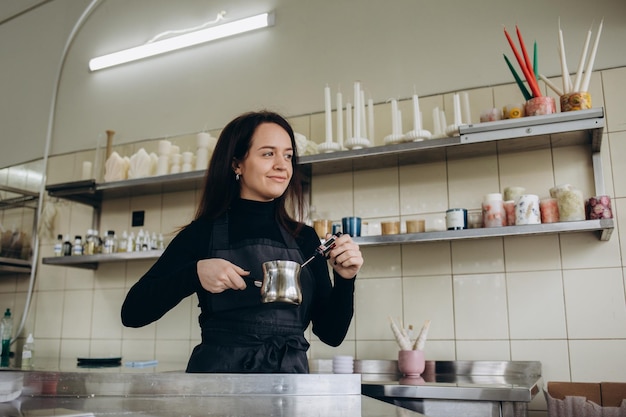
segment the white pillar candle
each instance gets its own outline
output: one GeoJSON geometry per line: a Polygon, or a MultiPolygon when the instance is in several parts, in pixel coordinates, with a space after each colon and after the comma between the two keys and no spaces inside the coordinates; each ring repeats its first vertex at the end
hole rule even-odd
{"type": "Polygon", "coordinates": [[[360,100],[361,102],[360,82],[355,82],[354,87],[354,138],[360,138],[361,120],[361,115],[360,111],[361,105],[360,100]]]}
{"type": "Polygon", "coordinates": [[[172,145],[170,141],[166,140],[160,140],[158,146],[158,151],[160,155],[167,155],[170,153],[172,145]]]}
{"type": "Polygon", "coordinates": [[[201,132],[197,134],[197,147],[200,148],[208,148],[211,136],[207,133],[205,132],[201,132]]]}
{"type": "Polygon", "coordinates": [[[462,125],[461,116],[460,99],[459,94],[455,93],[453,96],[454,121],[454,125],[459,126],[461,123],[462,125]]]}
{"type": "Polygon", "coordinates": [[[338,91],[336,98],[336,106],[337,106],[336,110],[337,116],[337,140],[341,148],[343,148],[343,114],[342,93],[338,91]]]}
{"type": "Polygon", "coordinates": [[[92,179],[92,162],[88,161],[84,161],[82,164],[82,172],[81,179],[85,180],[92,179]]]}
{"type": "Polygon", "coordinates": [[[349,139],[353,137],[352,132],[352,110],[351,103],[347,102],[349,103],[346,103],[346,137],[349,139]]]}
{"type": "Polygon", "coordinates": [[[440,111],[438,107],[435,107],[432,112],[433,124],[434,131],[435,137],[444,133],[441,130],[440,115],[440,111]]]}
{"type": "Polygon", "coordinates": [[[374,114],[373,103],[373,99],[369,98],[368,101],[368,137],[373,144],[374,138],[374,114]]]}
{"type": "Polygon", "coordinates": [[[172,145],[170,148],[170,155],[173,155],[180,154],[180,147],[176,145],[172,145]]]}
{"type": "Polygon", "coordinates": [[[463,101],[463,105],[462,109],[463,111],[462,120],[461,124],[465,123],[466,124],[471,124],[471,117],[469,100],[469,96],[467,92],[463,92],[462,95],[463,101]]]}
{"type": "Polygon", "coordinates": [[[399,109],[397,112],[397,118],[396,116],[397,124],[398,124],[396,129],[399,135],[402,135],[403,131],[402,124],[402,113],[399,109]]]}
{"type": "Polygon", "coordinates": [[[413,125],[414,129],[416,132],[422,129],[420,115],[419,101],[418,97],[415,93],[413,96],[413,125]]]}
{"type": "Polygon", "coordinates": [[[325,139],[326,143],[332,143],[332,130],[331,107],[331,96],[330,87],[327,85],[325,88],[325,139]]]}
{"type": "Polygon", "coordinates": [[[398,108],[396,99],[392,99],[391,104],[391,111],[392,135],[396,135],[399,134],[398,129],[397,131],[398,125],[398,120],[397,122],[398,112],[398,108]]]}

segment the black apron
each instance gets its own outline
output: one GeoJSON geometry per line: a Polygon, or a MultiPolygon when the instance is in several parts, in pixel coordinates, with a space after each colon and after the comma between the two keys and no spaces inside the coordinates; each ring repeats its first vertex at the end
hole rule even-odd
{"type": "Polygon", "coordinates": [[[244,290],[228,290],[215,294],[205,291],[197,294],[202,312],[199,318],[202,334],[202,342],[193,349],[186,372],[253,373],[309,373],[307,354],[309,345],[304,336],[304,332],[310,321],[310,309],[314,288],[314,279],[306,267],[302,269],[300,275],[303,299],[299,306],[277,303],[261,304],[260,288],[254,285],[253,281],[263,279],[262,263],[271,260],[288,260],[303,263],[303,256],[293,236],[280,227],[285,244],[266,239],[249,239],[235,245],[229,244],[228,217],[224,216],[214,222],[211,239],[212,243],[208,257],[225,259],[251,273],[245,280],[248,287],[244,290]]]}

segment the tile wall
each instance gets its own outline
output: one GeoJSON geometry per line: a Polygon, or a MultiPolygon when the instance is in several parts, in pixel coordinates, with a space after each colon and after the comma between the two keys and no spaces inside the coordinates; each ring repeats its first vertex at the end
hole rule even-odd
{"type": "MultiPolygon", "coordinates": [[[[339,348],[328,348],[311,335],[311,358],[329,358],[337,354],[350,354],[362,359],[394,359],[398,350],[388,324],[389,315],[419,328],[426,319],[432,320],[426,351],[427,359],[456,360],[541,360],[544,381],[626,381],[626,303],[622,237],[626,234],[618,220],[610,242],[602,242],[592,233],[513,237],[362,248],[366,262],[357,280],[355,316],[346,340],[339,348]]],[[[449,207],[479,208],[483,195],[514,185],[524,186],[529,193],[547,196],[550,186],[571,182],[587,196],[595,195],[589,148],[581,146],[494,155],[319,176],[312,182],[312,202],[321,216],[337,220],[346,215],[357,215],[372,224],[387,220],[426,219],[427,229],[441,228],[445,211],[449,207]]],[[[122,328],[118,314],[127,289],[150,267],[150,261],[102,264],[97,271],[40,265],[33,304],[25,327],[36,335],[38,356],[63,360],[83,356],[121,355],[127,360],[153,358],[184,363],[199,338],[196,299],[186,299],[156,323],[140,329],[122,328]]],[[[594,73],[590,88],[595,107],[605,107],[607,125],[603,136],[602,157],[606,194],[612,196],[616,220],[626,214],[626,112],[622,109],[626,90],[626,67],[594,73]]],[[[134,210],[146,210],[145,229],[170,233],[191,219],[200,194],[197,190],[165,195],[143,196],[104,201],[100,230],[131,231],[130,213],[134,210]]],[[[83,234],[92,224],[92,209],[83,205],[47,198],[46,203],[54,214],[51,233],[42,241],[41,256],[52,256],[52,237],[58,233],[83,234]]],[[[515,84],[469,90],[473,120],[478,120],[481,109],[519,101],[520,95],[515,84]]],[[[51,158],[48,169],[48,184],[79,179],[83,160],[93,160],[93,151],[51,158]]],[[[21,311],[28,278],[3,276],[0,282],[0,308],[8,306],[21,311]]],[[[324,138],[323,113],[291,118],[295,130],[311,138],[324,138]]],[[[451,110],[452,94],[420,98],[425,128],[432,131],[431,110],[437,106],[451,110]]],[[[391,131],[390,103],[375,106],[376,145],[391,131]]],[[[119,147],[120,154],[131,155],[141,146],[155,152],[155,142],[119,147]]],[[[399,102],[404,114],[411,114],[410,99],[399,102]]],[[[194,150],[193,136],[177,144],[194,150]]],[[[539,395],[532,408],[546,409],[539,395]]],[[[405,117],[404,131],[411,130],[411,122],[405,117]]]]}

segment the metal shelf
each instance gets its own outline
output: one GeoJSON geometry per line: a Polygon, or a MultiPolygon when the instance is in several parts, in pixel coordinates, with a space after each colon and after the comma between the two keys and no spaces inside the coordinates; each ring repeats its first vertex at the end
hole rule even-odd
{"type": "Polygon", "coordinates": [[[472,239],[483,238],[536,235],[575,232],[598,232],[600,240],[609,240],[614,227],[614,219],[604,219],[602,220],[591,220],[572,222],[562,222],[546,224],[498,227],[494,228],[482,228],[459,230],[439,231],[376,236],[357,237],[353,240],[361,246],[377,246],[397,244],[411,244],[415,243],[472,239]]]}
{"type": "Polygon", "coordinates": [[[138,260],[149,260],[159,258],[163,252],[163,250],[150,250],[148,251],[125,252],[109,254],[79,255],[52,257],[48,257],[42,258],[42,263],[48,265],[65,266],[96,270],[100,263],[119,262],[138,260]]]}
{"type": "MultiPolygon", "coordinates": [[[[599,154],[605,122],[603,108],[586,110],[460,126],[458,136],[313,155],[302,156],[299,161],[299,167],[305,178],[319,175],[421,163],[489,154],[497,154],[578,145],[590,146],[594,155],[599,154]]],[[[100,183],[90,180],[51,185],[45,187],[50,196],[83,203],[99,208],[104,199],[163,193],[195,189],[201,187],[205,174],[204,170],[106,183],[100,183]]],[[[614,228],[613,219],[588,221],[447,231],[364,237],[354,238],[362,246],[370,246],[499,237],[578,232],[597,232],[601,240],[608,240],[614,228]]],[[[149,251],[100,255],[43,258],[44,264],[96,269],[99,263],[157,259],[163,251],[149,251]]],[[[600,192],[603,182],[596,179],[596,192],[600,192]]],[[[594,169],[594,176],[602,174],[594,169]]]]}
{"type": "Polygon", "coordinates": [[[31,262],[26,260],[17,259],[4,257],[0,257],[0,275],[13,274],[29,274],[31,271],[31,262]]]}

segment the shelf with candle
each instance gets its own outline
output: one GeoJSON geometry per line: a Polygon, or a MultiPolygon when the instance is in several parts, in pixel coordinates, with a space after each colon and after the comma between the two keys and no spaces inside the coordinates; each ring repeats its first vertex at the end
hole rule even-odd
{"type": "Polygon", "coordinates": [[[361,134],[365,132],[365,111],[364,94],[361,89],[360,82],[354,82],[354,106],[353,129],[354,135],[348,138],[344,145],[349,149],[361,149],[370,147],[370,141],[361,134]]]}
{"type": "Polygon", "coordinates": [[[392,130],[391,134],[387,135],[384,140],[385,144],[395,144],[403,142],[404,136],[402,133],[402,117],[401,112],[398,108],[397,99],[391,99],[391,120],[392,130]]]}
{"type": "Polygon", "coordinates": [[[459,128],[462,123],[461,113],[460,96],[456,92],[453,96],[454,121],[454,124],[448,125],[445,131],[446,135],[450,137],[457,136],[459,135],[459,128]]]}
{"type": "Polygon", "coordinates": [[[421,114],[419,106],[419,98],[415,93],[412,98],[413,110],[413,125],[414,127],[412,131],[406,132],[403,136],[403,141],[410,142],[420,141],[431,138],[431,132],[422,128],[421,114]]]}

